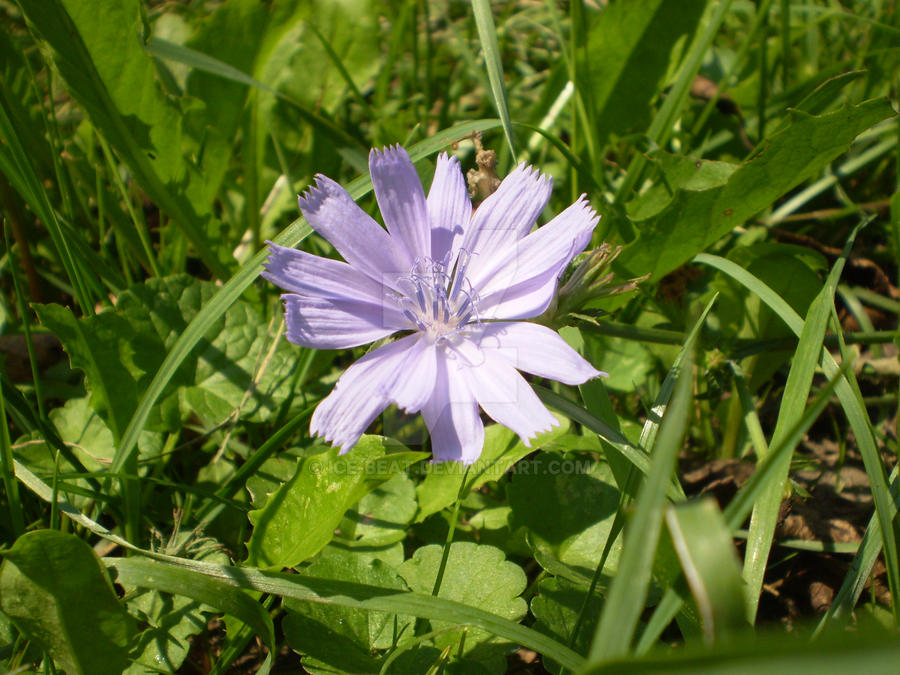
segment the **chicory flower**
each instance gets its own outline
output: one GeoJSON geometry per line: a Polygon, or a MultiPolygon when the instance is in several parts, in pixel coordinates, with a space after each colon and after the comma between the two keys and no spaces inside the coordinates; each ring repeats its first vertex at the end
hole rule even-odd
{"type": "Polygon", "coordinates": [[[571,259],[585,248],[599,219],[584,196],[545,225],[531,231],[551,196],[552,180],[522,163],[473,211],[458,160],[441,153],[427,198],[407,151],[397,146],[370,152],[369,163],[375,194],[386,229],[365,213],[339,184],[322,175],[298,202],[310,225],[331,243],[346,263],[271,244],[264,278],[283,288],[288,340],[314,349],[347,349],[400,333],[404,336],[371,351],[350,366],[313,414],[310,431],[348,452],[376,417],[391,403],[408,413],[421,412],[430,433],[434,461],[457,460],[470,465],[481,455],[485,432],[479,410],[516,432],[528,447],[530,439],[558,423],[517,370],[574,385],[601,374],[550,328],[521,320],[538,316],[550,306],[561,274],[571,259]]]}

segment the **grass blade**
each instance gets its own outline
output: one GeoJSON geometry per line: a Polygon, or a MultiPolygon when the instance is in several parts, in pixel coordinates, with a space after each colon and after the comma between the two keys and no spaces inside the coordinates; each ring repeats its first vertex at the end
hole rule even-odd
{"type": "Polygon", "coordinates": [[[26,152],[19,132],[14,123],[15,115],[11,114],[10,108],[11,104],[5,82],[0,78],[0,135],[4,142],[0,144],[0,169],[28,205],[48,230],[60,261],[73,288],[75,300],[85,315],[93,315],[93,297],[89,290],[85,266],[81,264],[71,247],[49,197],[26,152]]]}
{"type": "Polygon", "coordinates": [[[493,100],[499,115],[514,164],[517,163],[515,145],[503,75],[503,70],[499,47],[497,40],[497,33],[489,0],[470,0],[483,52],[493,100]]]}
{"type": "Polygon", "coordinates": [[[747,629],[745,592],[740,568],[729,529],[715,501],[711,497],[700,501],[670,506],[666,509],[666,522],[673,546],[679,559],[684,576],[690,588],[701,616],[705,643],[711,644],[747,629]]]}
{"type": "MultiPolygon", "coordinates": [[[[810,392],[816,367],[822,355],[824,336],[839,279],[859,228],[859,225],[849,236],[841,256],[835,263],[823,287],[811,304],[801,331],[798,345],[788,377],[771,442],[774,446],[780,443],[784,434],[800,419],[810,392]]],[[[784,490],[790,467],[791,454],[785,453],[776,470],[776,475],[755,506],[751,520],[745,556],[744,577],[747,584],[748,618],[752,623],[755,618],[784,490]]],[[[766,458],[759,455],[759,460],[766,458]]]]}
{"type": "MultiPolygon", "coordinates": [[[[850,383],[851,378],[855,382],[851,371],[844,371],[844,375],[837,381],[835,392],[844,410],[857,442],[869,479],[877,516],[880,524],[889,584],[892,593],[896,598],[900,592],[900,562],[898,558],[897,541],[892,522],[896,504],[890,490],[884,465],[877,447],[869,418],[862,401],[857,397],[850,383]]],[[[728,275],[753,292],[778,315],[798,337],[802,333],[803,321],[795,311],[767,285],[738,265],[721,257],[705,254],[698,254],[693,261],[712,266],[728,275]]],[[[829,352],[823,350],[821,363],[826,376],[832,378],[841,370],[829,352]]],[[[895,603],[894,613],[900,612],[900,603],[895,603]]]]}
{"type": "Polygon", "coordinates": [[[591,647],[589,657],[591,662],[612,660],[626,655],[629,651],[640,616],[644,608],[650,584],[652,566],[662,526],[666,492],[685,431],[691,403],[691,386],[693,379],[693,360],[690,352],[681,367],[673,398],[662,422],[652,454],[650,471],[636,499],[636,509],[628,529],[617,576],[613,579],[591,647]]]}

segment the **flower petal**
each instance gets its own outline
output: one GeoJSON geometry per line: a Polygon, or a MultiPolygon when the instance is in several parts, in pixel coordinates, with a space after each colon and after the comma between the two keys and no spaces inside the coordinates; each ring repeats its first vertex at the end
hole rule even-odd
{"type": "Polygon", "coordinates": [[[404,246],[398,245],[384,229],[358,206],[343,187],[319,173],[316,186],[311,188],[298,200],[301,210],[313,228],[330,242],[346,261],[378,282],[383,283],[393,288],[397,277],[408,272],[413,262],[404,246]]]}
{"type": "Polygon", "coordinates": [[[367,354],[349,367],[340,378],[331,393],[318,406],[312,416],[310,427],[311,433],[322,437],[333,445],[341,448],[342,454],[351,449],[372,422],[390,403],[385,391],[396,376],[397,369],[408,356],[410,348],[414,345],[419,336],[412,335],[381,347],[367,354]]]}
{"type": "Polygon", "coordinates": [[[362,273],[348,263],[317,256],[295,249],[280,246],[268,241],[269,253],[265,271],[261,273],[264,278],[286,290],[306,296],[350,300],[362,300],[376,304],[386,301],[394,294],[386,292],[381,283],[362,273]]]}
{"type": "Polygon", "coordinates": [[[515,358],[514,354],[504,354],[504,347],[482,347],[469,340],[464,340],[456,347],[462,360],[469,366],[459,370],[470,390],[485,413],[497,422],[511,429],[519,435],[526,447],[530,447],[530,438],[559,424],[539,399],[529,385],[510,363],[515,358]]]}
{"type": "Polygon", "coordinates": [[[459,461],[467,465],[471,464],[477,460],[482,451],[484,443],[484,427],[479,414],[477,402],[467,386],[460,369],[466,367],[457,360],[448,359],[445,351],[441,350],[437,352],[436,380],[432,396],[422,410],[422,414],[431,436],[433,462],[459,461]]]}
{"type": "Polygon", "coordinates": [[[570,260],[585,248],[599,219],[583,195],[579,200],[547,224],[518,241],[502,255],[497,256],[476,287],[480,297],[478,306],[480,318],[518,319],[534,317],[546,310],[553,298],[559,277],[570,260]]]}
{"type": "Polygon", "coordinates": [[[436,371],[436,349],[433,341],[424,336],[420,336],[417,342],[409,348],[407,357],[397,369],[394,381],[389,384],[389,389],[386,393],[390,400],[407,413],[412,413],[420,411],[431,397],[435,387],[436,371]]]}
{"type": "Polygon", "coordinates": [[[405,247],[411,260],[431,256],[431,232],[424,193],[420,179],[406,151],[398,145],[380,150],[373,149],[369,156],[369,167],[377,202],[386,226],[393,239],[405,247]]]}
{"type": "Polygon", "coordinates": [[[326,298],[313,298],[292,294],[283,294],[288,339],[296,344],[314,349],[341,349],[366,344],[400,330],[411,328],[410,322],[397,309],[386,304],[377,304],[361,301],[326,298]]]}
{"type": "Polygon", "coordinates": [[[494,322],[479,325],[468,331],[468,335],[473,341],[478,342],[482,350],[487,349],[505,359],[515,368],[542,377],[562,382],[569,385],[580,384],[590,379],[608,374],[597,370],[570,346],[565,341],[560,335],[548,327],[533,323],[517,322],[494,322]]]}
{"type": "Polygon", "coordinates": [[[426,202],[431,228],[431,259],[446,264],[448,268],[452,266],[472,214],[472,207],[458,158],[441,153],[438,157],[433,179],[426,202]]]}
{"type": "Polygon", "coordinates": [[[479,205],[466,232],[462,246],[472,257],[468,270],[469,281],[475,288],[479,286],[486,271],[492,269],[494,259],[502,254],[516,241],[528,234],[548,202],[552,189],[553,179],[522,163],[501,182],[497,190],[479,205]]]}

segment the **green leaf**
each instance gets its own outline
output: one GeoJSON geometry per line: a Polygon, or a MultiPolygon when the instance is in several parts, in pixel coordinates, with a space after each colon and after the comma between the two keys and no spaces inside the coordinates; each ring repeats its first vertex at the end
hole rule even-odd
{"type": "MultiPolygon", "coordinates": [[[[806,314],[808,308],[822,287],[820,273],[827,271],[827,263],[822,255],[808,248],[775,242],[761,242],[735,248],[728,257],[767,284],[801,315],[806,314]]],[[[713,284],[726,294],[724,301],[719,303],[718,312],[721,321],[729,325],[729,332],[737,337],[758,340],[775,340],[793,335],[773,311],[754,294],[724,275],[718,275],[713,284]]],[[[751,391],[768,382],[791,356],[792,350],[771,349],[766,352],[764,357],[745,362],[751,391]]]]}
{"type": "MultiPolygon", "coordinates": [[[[276,652],[274,628],[270,617],[265,608],[249,594],[235,588],[224,580],[214,578],[208,575],[194,575],[188,580],[178,575],[168,574],[164,566],[141,567],[141,573],[136,575],[121,574],[117,581],[127,587],[135,587],[160,591],[178,596],[185,596],[230,615],[250,626],[268,648],[269,652],[259,671],[265,675],[269,670],[273,657],[276,652]]],[[[189,564],[216,567],[213,563],[185,560],[189,564]]],[[[175,613],[172,618],[180,616],[175,613]]]]}
{"type": "Polygon", "coordinates": [[[105,569],[89,545],[77,537],[53,530],[39,530],[22,535],[7,552],[0,571],[0,609],[11,618],[20,630],[50,655],[58,666],[72,675],[79,674],[122,672],[128,664],[128,650],[136,629],[135,623],[119,602],[105,569]]]}
{"type": "Polygon", "coordinates": [[[124,672],[136,675],[144,675],[148,669],[163,669],[170,672],[176,672],[181,666],[188,654],[190,647],[189,637],[203,632],[207,629],[208,618],[202,611],[213,612],[214,608],[204,605],[197,601],[182,596],[165,594],[155,591],[143,591],[128,601],[129,610],[149,626],[138,636],[133,665],[124,672]]]}
{"type": "Polygon", "coordinates": [[[454,503],[458,495],[464,496],[489,481],[498,481],[521,458],[554,441],[566,433],[570,425],[567,417],[555,415],[559,425],[531,440],[531,447],[526,447],[510,429],[498,424],[491,425],[486,428],[484,446],[478,460],[468,468],[457,462],[447,462],[430,465],[425,479],[416,488],[419,506],[415,522],[422,522],[429,516],[454,503]],[[464,476],[467,476],[465,489],[460,493],[464,476]]]}
{"type": "Polygon", "coordinates": [[[133,372],[141,372],[141,358],[153,360],[159,352],[161,345],[146,317],[136,317],[133,322],[118,313],[110,311],[95,316],[77,319],[69,309],[56,305],[36,305],[34,309],[41,323],[57,336],[67,352],[72,366],[84,372],[92,406],[103,418],[116,440],[121,437],[131,413],[137,404],[140,390],[133,372]]]}
{"type": "Polygon", "coordinates": [[[598,358],[592,362],[594,366],[609,374],[602,383],[611,390],[622,392],[634,392],[644,385],[648,377],[655,370],[656,358],[643,342],[637,340],[601,335],[590,335],[587,339],[598,358]]]}
{"type": "Polygon", "coordinates": [[[407,474],[399,473],[389,480],[375,488],[361,499],[355,508],[347,512],[344,522],[341,526],[341,535],[353,537],[351,541],[354,546],[373,547],[382,547],[401,541],[407,536],[407,529],[416,513],[416,486],[407,474]]]}
{"type": "MultiPolygon", "coordinates": [[[[506,560],[503,551],[494,547],[467,542],[454,542],[451,547],[438,597],[470,605],[512,621],[522,620],[527,610],[526,602],[520,597],[526,586],[526,576],[520,567],[506,560]]],[[[404,562],[398,570],[413,591],[428,593],[433,588],[442,556],[442,546],[429,545],[417,549],[412,558],[404,562]]],[[[513,645],[480,628],[470,628],[465,632],[463,652],[467,659],[493,663],[513,645]]],[[[457,650],[463,637],[463,628],[440,633],[434,639],[435,645],[441,648],[450,647],[457,650]]],[[[432,620],[432,629],[437,630],[453,627],[451,622],[432,620]]]]}
{"type": "Polygon", "coordinates": [[[746,605],[741,570],[729,529],[714,499],[705,499],[698,502],[671,505],[667,508],[665,517],[672,543],[702,619],[704,637],[708,643],[720,641],[749,627],[746,617],[746,605]]]}
{"type": "MultiPolygon", "coordinates": [[[[841,108],[817,117],[800,111],[789,111],[789,125],[773,134],[752,158],[739,165],[724,184],[706,189],[675,189],[669,202],[662,210],[634,223],[641,235],[621,255],[614,265],[624,277],[634,277],[649,272],[657,279],[668,273],[772,203],[791,189],[817,174],[830,162],[846,151],[853,139],[864,130],[895,114],[887,100],[879,99],[841,108]]],[[[630,209],[637,213],[656,210],[643,203],[643,196],[630,209]]],[[[687,180],[679,169],[676,182],[687,180]]],[[[652,199],[657,202],[659,195],[653,194],[652,199]]]]}
{"type": "MultiPolygon", "coordinates": [[[[108,469],[115,451],[115,444],[111,431],[97,412],[93,410],[87,397],[69,399],[65,405],[50,412],[49,417],[57,433],[70,452],[70,459],[77,462],[77,466],[61,455],[57,458],[57,449],[36,431],[20,439],[17,456],[33,470],[52,477],[57,472],[67,476],[58,480],[57,487],[71,499],[72,503],[80,507],[103,496],[95,492],[98,486],[79,476],[80,472],[100,472],[108,469]]],[[[162,443],[159,433],[144,431],[141,436],[140,447],[142,456],[146,458],[159,454],[162,443]]]]}
{"type": "MultiPolygon", "coordinates": [[[[394,614],[293,600],[287,600],[284,605],[288,613],[282,624],[288,644],[307,657],[303,659],[304,668],[309,669],[319,662],[343,672],[379,672],[381,664],[372,654],[374,650],[391,648],[395,635],[413,636],[414,617],[400,615],[395,623],[394,614]]],[[[407,585],[397,573],[381,560],[372,560],[348,551],[329,549],[304,569],[304,574],[317,578],[348,581],[407,591],[407,585]]]]}
{"type": "Polygon", "coordinates": [[[578,70],[584,74],[583,88],[590,92],[596,112],[594,122],[603,143],[610,134],[621,135],[646,128],[650,120],[651,104],[669,67],[671,54],[676,43],[693,34],[707,3],[703,0],[690,0],[674,3],[663,0],[632,0],[628,2],[613,3],[603,9],[591,24],[583,60],[578,62],[578,70]]]}
{"type": "Polygon", "coordinates": [[[301,460],[293,477],[268,498],[264,507],[248,514],[255,528],[248,545],[249,560],[263,567],[293,567],[315,555],[332,540],[336,528],[348,509],[370,491],[411,464],[425,457],[426,453],[408,452],[385,453],[393,444],[385,438],[364,435],[348,454],[339,457],[337,448],[301,460]]]}
{"type": "MultiPolygon", "coordinates": [[[[553,555],[558,560],[589,578],[598,564],[619,502],[619,491],[615,486],[609,465],[602,461],[594,461],[587,455],[559,455],[548,453],[540,453],[533,458],[519,463],[507,487],[507,496],[512,510],[514,527],[523,526],[528,530],[531,545],[553,555]]],[[[613,554],[607,561],[607,572],[614,572],[617,563],[618,549],[614,546],[613,554]]]]}

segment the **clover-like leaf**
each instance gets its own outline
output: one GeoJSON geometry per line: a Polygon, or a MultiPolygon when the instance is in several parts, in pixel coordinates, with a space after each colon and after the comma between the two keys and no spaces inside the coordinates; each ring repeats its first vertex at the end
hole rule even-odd
{"type": "MultiPolygon", "coordinates": [[[[526,586],[526,578],[522,568],[507,560],[502,550],[494,547],[467,542],[455,542],[451,546],[444,575],[438,596],[476,607],[513,621],[520,620],[526,613],[526,603],[520,596],[526,586]]],[[[434,638],[435,645],[441,648],[451,646],[455,651],[464,639],[463,654],[467,660],[479,661],[493,669],[514,645],[503,641],[481,629],[461,627],[441,633],[434,638]]],[[[429,545],[417,549],[412,558],[404,562],[399,571],[412,590],[424,593],[432,593],[442,554],[442,546],[429,545]]],[[[452,625],[437,621],[431,621],[434,630],[451,629],[452,625]]]]}

